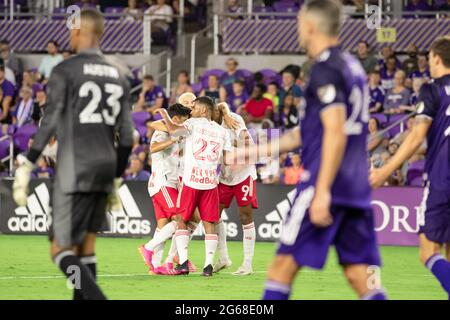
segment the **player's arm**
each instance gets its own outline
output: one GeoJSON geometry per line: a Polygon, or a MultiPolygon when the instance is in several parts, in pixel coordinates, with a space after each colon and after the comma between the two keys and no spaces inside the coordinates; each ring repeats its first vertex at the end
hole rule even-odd
{"type": "Polygon", "coordinates": [[[231,112],[229,107],[227,103],[226,102],[222,102],[217,105],[217,108],[218,106],[220,112],[222,113],[225,124],[230,128],[237,130],[239,127],[239,122],[234,119],[231,115],[231,112]]]}
{"type": "Polygon", "coordinates": [[[48,89],[48,96],[46,110],[39,129],[35,135],[33,142],[29,151],[26,156],[18,156],[19,167],[16,171],[15,176],[15,180],[13,186],[13,197],[18,205],[25,206],[27,202],[28,185],[30,180],[31,173],[37,160],[50,139],[54,134],[61,115],[67,103],[66,99],[67,87],[67,81],[64,73],[59,66],[55,67],[49,80],[48,89]]]}
{"type": "Polygon", "coordinates": [[[397,168],[401,167],[402,164],[413,156],[420,148],[427,135],[427,134],[432,122],[431,118],[418,117],[414,126],[400,147],[392,158],[390,158],[389,162],[381,168],[372,170],[370,177],[370,183],[373,188],[377,188],[381,186],[397,168]]]}
{"type": "Polygon", "coordinates": [[[173,122],[168,113],[167,110],[160,108],[155,111],[155,112],[160,114],[162,117],[166,125],[168,131],[171,135],[176,136],[183,136],[188,135],[189,131],[184,125],[180,125],[173,122]]]}
{"type": "Polygon", "coordinates": [[[150,151],[151,153],[155,153],[166,150],[168,148],[179,141],[179,137],[172,137],[167,140],[159,142],[158,141],[152,142],[151,146],[150,147],[150,151]]]}

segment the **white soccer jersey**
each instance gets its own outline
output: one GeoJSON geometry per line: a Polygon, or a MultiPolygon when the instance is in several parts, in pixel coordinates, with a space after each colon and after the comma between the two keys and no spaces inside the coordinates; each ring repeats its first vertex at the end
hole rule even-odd
{"type": "MultiPolygon", "coordinates": [[[[168,187],[177,188],[179,179],[178,180],[179,150],[178,143],[174,143],[165,150],[151,154],[152,162],[152,172],[148,184],[148,189],[150,196],[153,196],[160,191],[161,187],[165,186],[168,187]]],[[[168,133],[161,131],[155,131],[151,140],[151,144],[155,142],[163,142],[171,138],[168,133]]]]}
{"type": "MultiPolygon", "coordinates": [[[[219,179],[220,183],[231,186],[237,185],[246,180],[250,176],[253,180],[257,180],[257,174],[255,165],[246,165],[232,166],[221,164],[221,173],[219,179]]],[[[228,127],[223,120],[222,125],[225,128],[229,135],[232,145],[234,142],[239,140],[239,137],[243,130],[247,130],[245,123],[241,116],[235,113],[231,113],[231,117],[236,120],[239,124],[239,128],[235,130],[228,128],[228,127]]]]}
{"type": "Polygon", "coordinates": [[[201,190],[208,190],[217,187],[218,183],[218,167],[222,159],[223,151],[231,151],[232,147],[229,135],[226,130],[215,122],[204,118],[192,118],[184,122],[184,126],[189,132],[186,137],[186,142],[184,152],[184,163],[183,184],[194,189],[201,190]]]}

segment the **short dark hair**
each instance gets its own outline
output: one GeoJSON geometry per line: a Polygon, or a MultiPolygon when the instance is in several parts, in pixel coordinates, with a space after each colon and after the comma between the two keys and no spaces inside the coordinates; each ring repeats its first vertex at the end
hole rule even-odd
{"type": "Polygon", "coordinates": [[[267,87],[263,84],[259,84],[255,85],[255,88],[259,88],[263,94],[267,92],[267,87]]]}
{"type": "Polygon", "coordinates": [[[169,115],[171,118],[175,116],[186,117],[186,116],[189,117],[191,112],[191,109],[188,108],[179,103],[176,103],[168,107],[168,111],[169,115]]]}
{"type": "Polygon", "coordinates": [[[245,87],[245,81],[241,79],[236,79],[234,82],[234,83],[239,85],[243,87],[245,87]]]}
{"type": "Polygon", "coordinates": [[[143,80],[147,80],[154,81],[154,79],[152,75],[146,74],[148,75],[144,75],[143,80]]]}
{"type": "Polygon", "coordinates": [[[450,68],[450,37],[448,36],[444,36],[435,40],[431,46],[430,52],[431,51],[435,55],[439,56],[442,60],[443,63],[445,67],[450,68]]]}
{"type": "Polygon", "coordinates": [[[10,43],[7,39],[4,39],[0,40],[0,45],[9,45],[10,43]]]}
{"type": "Polygon", "coordinates": [[[58,42],[55,40],[50,40],[49,42],[48,40],[47,46],[49,44],[53,44],[54,46],[58,48],[59,46],[58,42]]]}
{"type": "Polygon", "coordinates": [[[199,97],[194,100],[194,103],[198,103],[208,108],[211,113],[214,112],[215,106],[215,104],[212,98],[207,96],[203,96],[205,97],[199,97]]]}
{"type": "Polygon", "coordinates": [[[256,72],[254,75],[254,81],[256,82],[260,82],[264,80],[264,75],[260,72],[256,72]]]}
{"type": "Polygon", "coordinates": [[[312,12],[311,13],[319,15],[323,18],[322,21],[323,22],[320,26],[321,30],[328,36],[338,36],[340,32],[342,23],[341,18],[342,20],[342,6],[340,2],[336,0],[310,0],[304,4],[304,9],[306,13],[312,12]]]}
{"type": "Polygon", "coordinates": [[[369,50],[369,45],[368,41],[364,40],[360,40],[358,44],[362,44],[360,43],[364,44],[369,50]]]}

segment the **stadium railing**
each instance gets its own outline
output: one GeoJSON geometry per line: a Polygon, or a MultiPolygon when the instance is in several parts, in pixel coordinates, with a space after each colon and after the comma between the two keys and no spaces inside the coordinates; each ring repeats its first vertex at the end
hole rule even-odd
{"type": "Polygon", "coordinates": [[[0,160],[3,163],[8,162],[9,172],[9,176],[11,177],[13,176],[14,158],[14,139],[12,135],[6,135],[2,137],[0,137],[0,143],[9,141],[8,152],[7,150],[8,155],[0,160]]]}
{"type": "Polygon", "coordinates": [[[191,41],[191,48],[190,75],[190,81],[192,84],[196,82],[196,76],[195,78],[196,70],[196,43],[198,36],[212,29],[213,29],[214,25],[212,24],[211,24],[194,34],[193,35],[191,41]]]}

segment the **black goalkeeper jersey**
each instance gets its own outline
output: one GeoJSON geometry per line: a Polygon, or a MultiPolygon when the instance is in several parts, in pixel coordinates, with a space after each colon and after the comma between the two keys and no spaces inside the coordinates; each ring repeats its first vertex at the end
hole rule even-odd
{"type": "Polygon", "coordinates": [[[116,174],[117,157],[115,141],[118,140],[118,147],[131,147],[133,142],[133,127],[131,116],[130,85],[122,67],[106,58],[99,50],[86,50],[71,58],[57,65],[53,70],[48,83],[48,95],[47,104],[40,128],[34,137],[34,141],[28,156],[31,160],[44,149],[51,136],[56,135],[58,142],[57,167],[56,181],[64,193],[83,192],[110,192],[112,188],[112,182],[116,174]]]}

